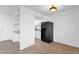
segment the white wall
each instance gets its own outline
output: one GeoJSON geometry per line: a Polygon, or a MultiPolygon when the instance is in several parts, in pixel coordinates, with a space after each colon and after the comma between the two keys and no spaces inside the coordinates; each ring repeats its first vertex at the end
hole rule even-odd
{"type": "Polygon", "coordinates": [[[79,47],[79,8],[78,8],[76,9],[75,9],[67,11],[62,12],[57,14],[53,16],[54,22],[54,41],[65,44],[70,45],[75,47],[79,47]]]}
{"type": "Polygon", "coordinates": [[[20,40],[20,49],[26,48],[34,44],[35,43],[34,34],[34,28],[35,30],[34,26],[35,28],[34,21],[35,21],[34,14],[32,13],[35,13],[31,10],[25,7],[21,6],[20,9],[21,7],[20,12],[20,33],[21,31],[20,35],[21,39],[20,40]]]}

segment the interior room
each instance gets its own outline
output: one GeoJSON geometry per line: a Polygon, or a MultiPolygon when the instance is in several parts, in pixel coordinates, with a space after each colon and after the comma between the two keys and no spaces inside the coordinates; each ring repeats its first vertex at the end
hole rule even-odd
{"type": "Polygon", "coordinates": [[[0,5],[0,54],[75,54],[79,53],[79,5],[0,5]]]}

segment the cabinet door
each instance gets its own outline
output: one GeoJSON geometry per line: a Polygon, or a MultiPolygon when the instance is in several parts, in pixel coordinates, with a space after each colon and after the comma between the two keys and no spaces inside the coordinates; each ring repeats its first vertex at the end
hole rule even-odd
{"type": "Polygon", "coordinates": [[[8,38],[8,32],[9,34],[8,30],[7,25],[6,23],[3,23],[1,27],[1,31],[2,41],[9,39],[8,38]]]}
{"type": "Polygon", "coordinates": [[[2,40],[1,29],[1,22],[0,25],[0,42],[2,40]]]}
{"type": "Polygon", "coordinates": [[[40,39],[41,41],[41,31],[35,31],[35,37],[36,39],[40,39]]]}
{"type": "Polygon", "coordinates": [[[0,41],[2,41],[7,40],[11,38],[12,28],[12,21],[11,20],[12,18],[8,16],[2,15],[0,17],[0,41]]]}

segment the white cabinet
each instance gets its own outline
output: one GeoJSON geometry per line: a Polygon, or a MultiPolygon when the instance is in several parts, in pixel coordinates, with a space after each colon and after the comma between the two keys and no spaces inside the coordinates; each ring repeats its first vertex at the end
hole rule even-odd
{"type": "Polygon", "coordinates": [[[35,39],[40,39],[41,41],[41,20],[36,19],[35,22],[35,39]]]}
{"type": "Polygon", "coordinates": [[[41,41],[41,31],[35,31],[35,37],[36,39],[40,39],[41,41]]]}

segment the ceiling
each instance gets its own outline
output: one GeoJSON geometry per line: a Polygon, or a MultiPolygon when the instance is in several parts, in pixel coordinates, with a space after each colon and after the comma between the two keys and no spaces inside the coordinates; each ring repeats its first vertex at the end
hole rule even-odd
{"type": "MultiPolygon", "coordinates": [[[[26,7],[33,10],[41,13],[47,15],[53,15],[53,13],[49,12],[49,5],[23,5],[26,7]]],[[[12,16],[15,11],[18,7],[18,5],[0,5],[0,14],[4,14],[7,15],[12,16]]],[[[77,8],[79,8],[79,5],[57,5],[57,12],[56,13],[64,11],[71,10],[77,8]]]]}
{"type": "MultiPolygon", "coordinates": [[[[29,5],[25,6],[33,10],[41,13],[47,15],[52,15],[51,11],[50,13],[49,10],[49,5],[29,5]]],[[[57,5],[57,12],[56,13],[64,11],[71,10],[75,8],[79,8],[79,5],[57,5]]]]}
{"type": "Polygon", "coordinates": [[[18,7],[17,5],[0,5],[0,14],[11,16],[12,16],[15,11],[18,7]]]}

